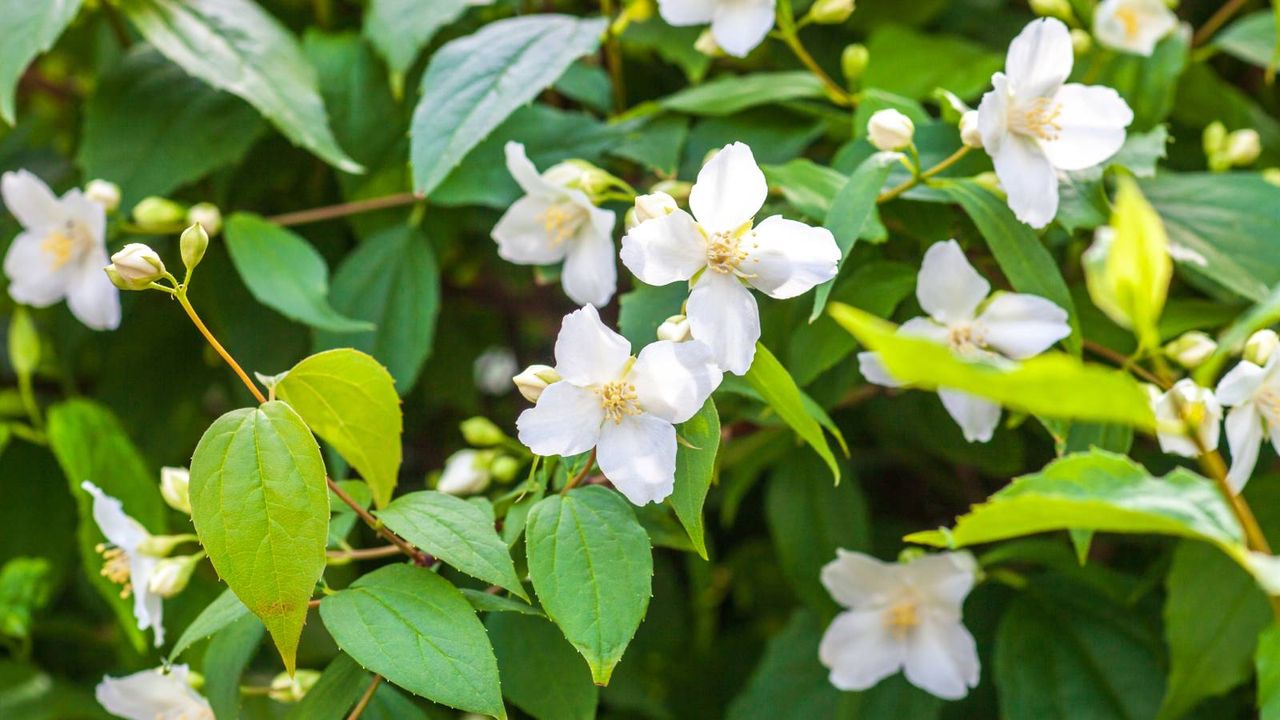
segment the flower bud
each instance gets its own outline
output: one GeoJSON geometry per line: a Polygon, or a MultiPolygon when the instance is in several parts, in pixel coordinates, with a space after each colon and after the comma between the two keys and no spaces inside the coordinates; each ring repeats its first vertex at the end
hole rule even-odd
{"type": "Polygon", "coordinates": [[[490,473],[497,482],[505,484],[512,482],[518,475],[523,464],[515,458],[508,456],[498,456],[492,463],[490,467],[490,473]]]}
{"type": "Polygon", "coordinates": [[[1184,378],[1173,385],[1171,389],[1161,394],[1153,387],[1148,387],[1155,416],[1158,441],[1164,452],[1187,457],[1199,457],[1201,446],[1206,451],[1214,451],[1218,446],[1222,413],[1221,406],[1212,390],[1199,386],[1191,378],[1184,378]],[[1192,431],[1196,439],[1192,440],[1192,431]]]}
{"type": "Polygon", "coordinates": [[[961,139],[965,146],[976,149],[981,149],[983,145],[982,135],[979,126],[978,112],[975,110],[970,110],[962,114],[959,127],[961,139]]]}
{"type": "Polygon", "coordinates": [[[87,183],[84,190],[85,197],[102,206],[107,213],[112,213],[119,207],[121,200],[121,190],[116,184],[102,179],[95,179],[87,183]]]}
{"type": "Polygon", "coordinates": [[[687,202],[690,196],[692,188],[692,183],[686,181],[672,180],[659,181],[650,188],[650,193],[655,194],[661,193],[671,196],[675,202],[687,202]]]}
{"type": "Polygon", "coordinates": [[[112,262],[107,272],[115,283],[117,278],[127,286],[125,289],[138,290],[163,277],[165,273],[165,266],[156,252],[144,243],[130,243],[110,257],[112,262]]]}
{"type": "Polygon", "coordinates": [[[490,447],[500,444],[506,440],[506,435],[499,427],[490,420],[484,417],[476,416],[463,421],[460,425],[460,430],[466,442],[475,447],[490,447]]]}
{"type": "Polygon", "coordinates": [[[549,385],[559,381],[560,377],[554,368],[544,365],[531,365],[518,375],[513,378],[513,382],[523,397],[530,402],[536,403],[542,392],[549,385]]]}
{"type": "Polygon", "coordinates": [[[986,189],[991,192],[1003,197],[1004,193],[1000,185],[998,177],[994,172],[986,171],[974,176],[971,180],[976,184],[986,189]]]}
{"type": "Polygon", "coordinates": [[[203,555],[203,553],[190,555],[159,559],[148,580],[148,591],[165,598],[172,598],[184,590],[188,584],[193,572],[203,555]]]}
{"type": "Polygon", "coordinates": [[[508,393],[511,387],[507,380],[519,369],[516,358],[511,349],[504,347],[491,347],[482,352],[475,360],[473,366],[473,377],[476,387],[485,394],[493,396],[499,396],[508,393]]]}
{"type": "Polygon", "coordinates": [[[190,477],[188,469],[177,467],[161,467],[160,490],[164,501],[172,508],[188,515],[192,513],[189,497],[189,483],[190,477]]]}
{"type": "Polygon", "coordinates": [[[1029,4],[1032,11],[1038,15],[1048,17],[1053,17],[1065,21],[1071,21],[1074,16],[1069,0],[1029,0],[1029,4]]]}
{"type": "Polygon", "coordinates": [[[1186,369],[1195,369],[1211,356],[1217,349],[1217,344],[1208,334],[1198,331],[1191,331],[1184,334],[1166,345],[1164,349],[1165,355],[1186,369]]]}
{"type": "Polygon", "coordinates": [[[1280,168],[1273,167],[1264,169],[1261,173],[1263,180],[1275,186],[1280,186],[1280,168]]]}
{"type": "Polygon", "coordinates": [[[287,672],[281,672],[272,679],[268,695],[271,699],[281,703],[295,703],[301,701],[306,695],[317,683],[322,675],[319,671],[307,669],[298,669],[291,678],[287,672]]]}
{"type": "Polygon", "coordinates": [[[134,221],[145,229],[162,229],[182,223],[186,216],[186,211],[182,205],[168,199],[155,196],[150,196],[140,201],[133,209],[132,214],[134,221]]]}
{"type": "Polygon", "coordinates": [[[180,239],[180,251],[183,262],[188,271],[193,271],[203,258],[209,244],[209,235],[205,228],[199,223],[195,223],[182,232],[180,239]]]}
{"type": "Polygon", "coordinates": [[[186,534],[178,535],[150,535],[145,538],[136,546],[139,553],[149,556],[159,558],[167,557],[178,546],[184,543],[193,541],[197,539],[195,535],[186,534]]]}
{"type": "Polygon", "coordinates": [[[1231,132],[1227,137],[1225,153],[1227,161],[1234,166],[1241,167],[1253,164],[1261,154],[1261,142],[1259,134],[1256,130],[1246,128],[1231,132]]]}
{"type": "Polygon", "coordinates": [[[491,480],[490,467],[494,453],[468,449],[456,452],[448,458],[436,488],[439,492],[457,496],[481,493],[488,488],[491,480]]]}
{"type": "Polygon", "coordinates": [[[648,220],[664,217],[677,210],[678,206],[674,198],[663,192],[655,192],[651,194],[638,196],[635,201],[636,221],[642,223],[648,220]]]}
{"type": "Polygon", "coordinates": [[[219,208],[211,203],[204,202],[193,205],[189,208],[186,215],[186,222],[190,225],[199,225],[211,236],[217,236],[221,229],[223,220],[219,208]]]}
{"type": "Polygon", "coordinates": [[[1075,28],[1070,31],[1070,37],[1074,55],[1081,56],[1089,52],[1093,46],[1093,36],[1088,32],[1079,28],[1075,28]]]}
{"type": "Polygon", "coordinates": [[[670,317],[661,324],[657,330],[657,336],[660,341],[667,341],[679,343],[691,339],[691,326],[687,316],[681,314],[670,317]]]}
{"type": "Polygon", "coordinates": [[[704,30],[694,43],[695,50],[709,57],[715,58],[724,56],[724,51],[717,43],[710,29],[704,30]]]}
{"type": "Polygon", "coordinates": [[[854,0],[816,0],[809,10],[808,17],[812,22],[820,24],[839,24],[845,22],[854,12],[854,0]]]}
{"type": "Polygon", "coordinates": [[[855,83],[861,79],[869,64],[870,57],[868,48],[862,44],[855,43],[844,47],[841,58],[841,68],[845,78],[850,84],[855,83]]]}
{"type": "Polygon", "coordinates": [[[1264,329],[1254,332],[1248,339],[1245,345],[1243,355],[1244,360],[1260,366],[1265,366],[1269,361],[1280,343],[1280,338],[1274,330],[1264,329]]]}
{"type": "Polygon", "coordinates": [[[895,109],[886,109],[875,112],[871,117],[868,123],[868,134],[869,140],[873,146],[882,151],[894,151],[901,150],[911,145],[914,133],[914,125],[910,118],[895,109]]]}

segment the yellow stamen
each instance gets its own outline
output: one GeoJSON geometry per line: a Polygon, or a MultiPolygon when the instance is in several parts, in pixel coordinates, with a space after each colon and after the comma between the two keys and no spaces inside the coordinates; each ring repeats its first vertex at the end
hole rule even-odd
{"type": "Polygon", "coordinates": [[[113,583],[122,586],[121,597],[128,598],[132,589],[130,581],[130,561],[128,555],[120,548],[99,544],[94,549],[103,556],[103,566],[100,572],[101,576],[105,577],[113,583]]]}
{"type": "Polygon", "coordinates": [[[42,251],[51,257],[54,269],[59,269],[68,263],[71,259],[75,245],[73,238],[60,231],[55,231],[45,236],[40,245],[42,251]]]}
{"type": "Polygon", "coordinates": [[[626,415],[637,415],[642,412],[636,401],[638,397],[635,385],[622,381],[615,381],[602,386],[595,391],[600,398],[600,403],[607,419],[618,425],[626,415]]]}
{"type": "Polygon", "coordinates": [[[909,600],[899,601],[885,612],[883,620],[885,626],[895,638],[901,640],[915,627],[919,624],[919,618],[916,602],[909,600]]]}
{"type": "Polygon", "coordinates": [[[1031,102],[1029,107],[1023,108],[1020,113],[1015,113],[1012,125],[1013,129],[1025,135],[1032,136],[1047,141],[1052,141],[1058,139],[1062,129],[1058,121],[1062,110],[1061,104],[1056,102],[1051,98],[1040,97],[1031,102]]]}
{"type": "Polygon", "coordinates": [[[723,274],[731,274],[739,272],[739,265],[748,257],[748,253],[741,247],[741,233],[726,233],[722,232],[711,236],[708,241],[707,250],[708,268],[715,272],[723,274]]]}
{"type": "Polygon", "coordinates": [[[1134,8],[1128,7],[1118,9],[1115,13],[1116,19],[1123,25],[1125,36],[1131,40],[1136,39],[1140,29],[1140,20],[1137,12],[1134,8]]]}
{"type": "Polygon", "coordinates": [[[543,223],[544,228],[553,245],[558,245],[572,238],[587,219],[587,213],[585,209],[571,203],[562,203],[549,206],[542,214],[538,216],[543,223]]]}

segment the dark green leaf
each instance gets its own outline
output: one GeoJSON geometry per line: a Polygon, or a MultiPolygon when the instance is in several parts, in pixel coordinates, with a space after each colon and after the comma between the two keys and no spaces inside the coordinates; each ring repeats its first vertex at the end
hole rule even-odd
{"type": "Polygon", "coordinates": [[[421,51],[439,30],[459,18],[472,3],[467,0],[432,0],[426,3],[419,0],[371,0],[366,10],[363,32],[386,61],[397,85],[401,85],[406,74],[421,51]]]}
{"type": "Polygon", "coordinates": [[[591,720],[596,717],[599,691],[593,683],[590,671],[582,658],[564,638],[554,625],[545,619],[512,613],[496,613],[487,618],[486,624],[502,677],[504,695],[515,705],[538,720],[591,720]]]}
{"type": "Polygon", "coordinates": [[[700,557],[707,558],[703,512],[703,506],[714,477],[715,466],[720,440],[721,427],[718,413],[714,401],[709,398],[700,411],[676,429],[682,442],[677,446],[675,485],[670,502],[700,557]]]}
{"type": "Polygon", "coordinates": [[[348,711],[357,701],[370,682],[370,675],[346,654],[339,653],[324,670],[317,682],[298,704],[294,706],[285,717],[289,720],[341,720],[347,717],[348,711]]]}
{"type": "Polygon", "coordinates": [[[196,617],[187,627],[172,648],[167,659],[171,663],[177,660],[185,650],[193,644],[218,632],[248,614],[248,610],[231,589],[225,590],[196,617]]]}
{"type": "Polygon", "coordinates": [[[261,642],[265,629],[261,621],[250,615],[244,615],[214,635],[204,655],[202,670],[206,680],[203,691],[214,711],[215,717],[239,717],[241,701],[241,676],[256,652],[261,642]]]}
{"type": "MultiPolygon", "coordinates": [[[[841,267],[870,219],[875,217],[877,198],[892,167],[897,164],[897,154],[877,153],[861,163],[834,197],[824,223],[831,232],[841,250],[841,267]]],[[[821,316],[835,283],[835,279],[820,286],[815,291],[814,306],[809,318],[811,323],[821,316]]]]}
{"type": "Polygon", "coordinates": [[[725,75],[706,83],[685,89],[660,101],[665,109],[696,115],[713,116],[728,116],[756,106],[774,104],[789,100],[824,97],[824,90],[821,81],[807,71],[786,71],[782,72],[755,73],[738,76],[725,75]]]}
{"type": "Polygon", "coordinates": [[[744,379],[777,414],[784,421],[823,458],[836,482],[840,480],[840,468],[829,446],[821,425],[806,406],[803,395],[789,373],[763,344],[757,343],[755,358],[744,379]]]}

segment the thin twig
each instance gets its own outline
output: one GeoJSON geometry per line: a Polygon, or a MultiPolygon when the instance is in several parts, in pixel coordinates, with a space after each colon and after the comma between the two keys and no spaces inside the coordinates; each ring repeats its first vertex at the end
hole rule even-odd
{"type": "Polygon", "coordinates": [[[960,160],[967,155],[971,148],[963,144],[958,150],[937,164],[905,181],[878,196],[876,202],[882,204],[896,198],[925,181],[935,176],[956,164],[960,160]]]}
{"type": "Polygon", "coordinates": [[[423,197],[411,192],[406,192],[381,197],[320,207],[268,217],[267,221],[280,226],[292,226],[313,223],[368,212],[408,205],[420,201],[423,197]]]}
{"type": "Polygon", "coordinates": [[[561,491],[562,495],[566,494],[572,489],[582,482],[589,474],[596,461],[597,451],[594,447],[586,463],[579,473],[567,483],[561,491]]]}
{"type": "Polygon", "coordinates": [[[175,292],[175,296],[193,323],[210,345],[234,371],[260,404],[266,403],[267,399],[241,367],[221,344],[202,321],[187,298],[185,292],[175,292]]]}
{"type": "Polygon", "coordinates": [[[381,675],[375,674],[370,684],[352,711],[347,717],[347,720],[358,720],[369,704],[376,690],[383,679],[381,675]]]}
{"type": "Polygon", "coordinates": [[[617,34],[614,27],[615,20],[614,15],[615,10],[613,0],[601,0],[601,6],[602,12],[609,24],[605,32],[603,47],[603,54],[611,81],[611,88],[615,113],[623,113],[626,109],[626,93],[622,62],[621,48],[617,34]]]}
{"type": "Polygon", "coordinates": [[[1192,47],[1198,47],[1206,42],[1232,17],[1247,4],[1247,0],[1229,0],[1220,7],[1195,33],[1192,40],[1192,47]]]}
{"type": "Polygon", "coordinates": [[[433,564],[434,558],[418,549],[385,526],[341,488],[332,478],[325,476],[329,488],[338,498],[352,509],[358,517],[401,552],[413,559],[416,564],[423,567],[433,564]]]}
{"type": "Polygon", "coordinates": [[[363,548],[347,550],[335,550],[327,552],[327,557],[331,560],[354,560],[377,559],[399,555],[403,552],[401,548],[392,544],[373,548],[363,548]]]}
{"type": "Polygon", "coordinates": [[[1145,381],[1167,390],[1170,386],[1168,382],[1135,363],[1129,358],[1110,348],[1087,339],[1082,342],[1084,348],[1094,354],[1110,361],[1119,367],[1136,375],[1145,381]]]}

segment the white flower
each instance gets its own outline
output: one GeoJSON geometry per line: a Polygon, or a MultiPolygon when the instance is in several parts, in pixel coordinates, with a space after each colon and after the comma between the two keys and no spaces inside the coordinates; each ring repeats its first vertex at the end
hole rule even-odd
{"type": "Polygon", "coordinates": [[[895,109],[884,109],[874,113],[869,120],[867,128],[869,142],[880,151],[897,151],[908,147],[912,142],[914,134],[914,124],[909,117],[895,109]]]}
{"type": "Polygon", "coordinates": [[[465,449],[456,452],[447,459],[436,489],[440,492],[452,495],[470,495],[480,493],[487,489],[491,481],[489,466],[493,454],[470,449],[465,449]]]}
{"type": "Polygon", "coordinates": [[[473,375],[476,387],[485,394],[495,396],[505,395],[511,388],[510,379],[518,369],[517,361],[513,351],[505,347],[491,347],[479,355],[473,363],[473,375]]]}
{"type": "Polygon", "coordinates": [[[776,0],[659,0],[659,12],[664,21],[674,26],[700,25],[709,23],[711,32],[717,45],[727,53],[737,57],[744,57],[762,42],[774,25],[776,0]]]}
{"type": "Polygon", "coordinates": [[[985,94],[979,107],[979,125],[985,150],[992,157],[998,177],[1008,196],[1008,204],[1020,221],[1040,229],[1054,219],[1058,206],[1058,171],[1082,170],[1102,163],[1117,152],[1125,140],[1125,128],[1133,121],[1133,113],[1123,99],[1111,88],[1065,83],[1073,67],[1072,38],[1062,21],[1045,18],[1031,22],[1010,45],[1006,59],[1006,73],[997,73],[992,77],[993,90],[985,94]]]}
{"type": "Polygon", "coordinates": [[[1170,389],[1162,394],[1152,386],[1148,386],[1156,421],[1157,437],[1162,451],[1186,457],[1196,457],[1201,454],[1197,442],[1188,436],[1188,426],[1194,426],[1199,443],[1208,451],[1216,450],[1219,442],[1222,412],[1220,403],[1212,390],[1200,386],[1188,377],[1175,383],[1170,389]]]}
{"type": "Polygon", "coordinates": [[[162,497],[166,503],[172,508],[188,515],[192,512],[190,504],[189,493],[190,474],[188,468],[174,467],[161,467],[160,489],[162,497]]]}
{"type": "Polygon", "coordinates": [[[536,403],[544,390],[551,384],[560,380],[553,367],[537,364],[530,366],[511,379],[522,396],[530,402],[536,403]]]}
{"type": "Polygon", "coordinates": [[[118,209],[121,199],[121,191],[117,184],[101,179],[95,179],[86,184],[84,191],[86,197],[102,206],[106,212],[110,213],[118,209]]]}
{"type": "Polygon", "coordinates": [[[192,688],[188,682],[189,670],[187,665],[173,665],[166,674],[162,668],[141,671],[121,678],[106,677],[98,684],[95,694],[97,701],[111,714],[129,720],[214,720],[214,714],[207,700],[192,688]]]}
{"type": "Polygon", "coordinates": [[[556,371],[563,379],[544,389],[535,407],[522,412],[517,422],[520,441],[538,455],[574,456],[596,447],[600,471],[636,506],[664,500],[673,491],[677,440],[674,425],[685,422],[696,413],[719,384],[723,374],[716,368],[710,349],[696,341],[682,343],[656,342],[648,345],[634,358],[629,341],[603,325],[594,307],[587,306],[565,317],[555,347],[556,371]]]}
{"type": "MultiPolygon", "coordinates": [[[[934,244],[926,253],[917,280],[916,296],[921,306],[930,316],[908,320],[899,329],[900,333],[930,339],[946,345],[961,356],[1020,360],[1037,355],[1071,333],[1066,311],[1040,296],[1000,292],[987,301],[991,286],[970,264],[957,242],[950,240],[934,244]]],[[[969,442],[985,442],[991,439],[1001,415],[1000,405],[963,392],[939,388],[938,396],[969,442]]],[[[863,352],[858,355],[862,373],[870,383],[893,387],[899,384],[883,369],[875,352],[863,352]]]]}
{"type": "Polygon", "coordinates": [[[909,682],[936,696],[951,700],[962,698],[979,681],[980,667],[975,640],[962,623],[962,604],[975,583],[976,562],[968,551],[921,556],[906,564],[884,563],[866,555],[839,549],[835,560],[822,567],[821,581],[836,601],[849,609],[837,616],[825,632],[818,653],[823,664],[830,669],[829,680],[837,688],[848,691],[866,690],[901,669],[909,682]]]}
{"type": "Polygon", "coordinates": [[[703,167],[690,194],[691,215],[681,209],[637,225],[622,240],[621,260],[640,280],[651,285],[664,285],[679,281],[694,280],[686,309],[693,337],[711,347],[720,368],[742,376],[752,364],[760,329],[757,303],[747,284],[777,299],[793,298],[834,277],[842,254],[828,230],[773,216],[752,227],[754,215],[762,208],[768,193],[767,183],[748,146],[736,143],[725,147],[703,167]]]}
{"type": "Polygon", "coordinates": [[[653,219],[664,217],[678,210],[678,204],[672,196],[664,192],[655,192],[651,194],[637,196],[635,200],[635,214],[636,222],[640,223],[653,219]]]}
{"type": "Polygon", "coordinates": [[[1193,369],[1204,363],[1217,349],[1217,343],[1206,333],[1199,331],[1189,331],[1166,345],[1164,349],[1165,354],[1184,368],[1193,369]]]}
{"type": "Polygon", "coordinates": [[[1245,344],[1243,354],[1244,359],[1257,365],[1266,365],[1275,351],[1280,345],[1280,335],[1270,329],[1262,329],[1251,334],[1245,344]]]}
{"type": "Polygon", "coordinates": [[[526,195],[514,203],[493,229],[492,236],[498,244],[500,257],[514,263],[528,265],[544,265],[564,262],[560,280],[566,293],[575,303],[605,306],[612,297],[617,286],[613,236],[615,213],[597,208],[582,190],[567,187],[557,180],[564,181],[563,173],[539,174],[520,143],[509,142],[505,147],[507,168],[526,195]]]}
{"type": "Polygon", "coordinates": [[[1176,16],[1164,0],[1104,0],[1095,10],[1093,28],[1098,41],[1109,48],[1145,56],[1151,55],[1159,41],[1169,34],[1177,25],[1178,21],[1176,16]]]}
{"type": "Polygon", "coordinates": [[[108,495],[90,481],[84,481],[80,486],[93,497],[92,515],[108,544],[98,546],[105,562],[101,574],[113,582],[123,586],[121,597],[127,597],[132,593],[134,600],[134,614],[139,630],[153,629],[154,643],[157,648],[163,644],[164,634],[162,597],[150,590],[150,579],[160,559],[144,553],[140,547],[153,537],[138,521],[124,513],[121,502],[108,495]]]}
{"type": "Polygon", "coordinates": [[[4,271],[10,282],[9,293],[14,301],[36,307],[47,307],[65,298],[72,313],[85,325],[96,330],[116,329],[120,324],[121,314],[118,291],[102,271],[109,261],[105,243],[105,209],[75,188],[58,199],[37,176],[25,170],[5,173],[0,180],[0,191],[7,207],[22,225],[23,231],[13,241],[4,260],[4,271]]]}
{"type": "Polygon", "coordinates": [[[1243,360],[1222,378],[1216,392],[1218,402],[1232,408],[1226,417],[1226,435],[1232,458],[1228,479],[1232,488],[1239,492],[1248,481],[1256,464],[1264,434],[1268,435],[1274,447],[1280,447],[1280,353],[1274,353],[1263,367],[1243,360]]]}

